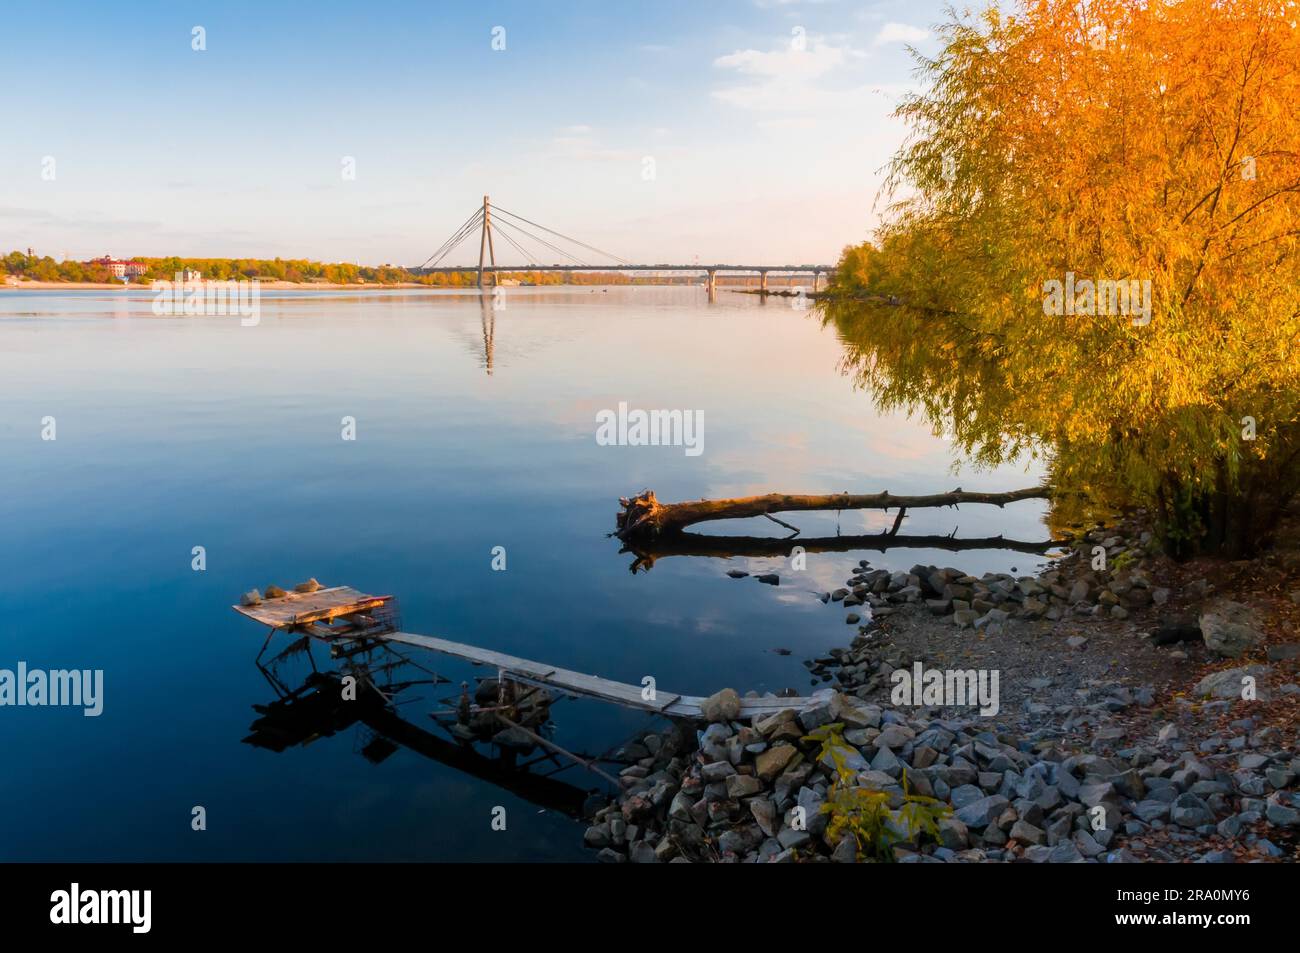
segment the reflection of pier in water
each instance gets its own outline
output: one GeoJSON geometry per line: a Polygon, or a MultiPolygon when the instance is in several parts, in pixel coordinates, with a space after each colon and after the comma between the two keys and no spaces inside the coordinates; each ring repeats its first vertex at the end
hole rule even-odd
{"type": "MultiPolygon", "coordinates": [[[[372,764],[381,764],[401,747],[509,792],[536,806],[580,819],[591,791],[553,776],[576,767],[547,749],[523,762],[513,749],[499,748],[494,758],[481,753],[473,743],[458,739],[448,740],[401,717],[396,707],[419,699],[396,700],[400,694],[418,686],[448,684],[448,680],[424,669],[430,677],[396,680],[392,674],[416,663],[383,646],[368,646],[365,662],[346,657],[337,671],[321,672],[315,663],[309,637],[296,642],[266,665],[258,661],[258,668],[278,695],[272,703],[253,706],[258,715],[243,743],[279,753],[358,727],[363,735],[357,751],[372,764]],[[290,689],[278,675],[279,664],[305,652],[312,669],[298,688],[290,689]],[[345,676],[355,677],[355,699],[345,699],[345,676]],[[544,772],[533,769],[544,764],[551,770],[544,772]],[[378,662],[368,657],[377,653],[383,658],[378,662]]],[[[614,758],[582,756],[589,761],[623,764],[614,758]]]]}

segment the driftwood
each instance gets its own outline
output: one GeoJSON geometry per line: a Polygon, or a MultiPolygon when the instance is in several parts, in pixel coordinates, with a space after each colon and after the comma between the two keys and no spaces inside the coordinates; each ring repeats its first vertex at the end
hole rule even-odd
{"type": "Polygon", "coordinates": [[[674,535],[691,525],[709,521],[764,516],[798,533],[798,529],[770,515],[780,512],[898,508],[899,513],[888,535],[896,534],[907,509],[927,507],[956,507],[962,503],[980,503],[1000,506],[1023,500],[1049,498],[1049,488],[1040,486],[1003,493],[966,492],[958,488],[945,494],[898,496],[886,492],[877,494],[832,494],[810,495],[770,494],[760,496],[661,504],[650,489],[635,497],[619,499],[624,510],[617,514],[617,531],[613,534],[623,541],[674,535]]]}

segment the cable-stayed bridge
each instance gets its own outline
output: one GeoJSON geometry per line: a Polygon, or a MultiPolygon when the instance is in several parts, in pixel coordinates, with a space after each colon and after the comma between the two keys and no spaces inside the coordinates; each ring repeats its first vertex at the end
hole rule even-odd
{"type": "Polygon", "coordinates": [[[655,273],[678,272],[693,273],[705,276],[710,294],[716,293],[718,274],[760,275],[760,288],[766,292],[769,274],[782,275],[808,274],[813,276],[813,290],[818,291],[821,277],[833,271],[835,266],[820,264],[674,264],[670,263],[640,264],[631,262],[492,204],[488,196],[484,196],[483,202],[422,265],[412,270],[422,273],[460,273],[476,270],[479,287],[496,283],[501,272],[567,272],[582,271],[631,273],[636,272],[655,273]],[[474,236],[479,238],[478,266],[454,266],[443,264],[454,252],[474,236]],[[498,236],[513,255],[519,255],[525,263],[517,265],[497,264],[495,245],[498,236]]]}

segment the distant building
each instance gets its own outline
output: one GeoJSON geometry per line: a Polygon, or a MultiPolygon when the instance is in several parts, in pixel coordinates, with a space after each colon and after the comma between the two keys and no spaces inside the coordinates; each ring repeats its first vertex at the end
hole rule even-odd
{"type": "Polygon", "coordinates": [[[202,281],[202,273],[196,269],[184,268],[181,274],[181,280],[186,283],[202,281]]]}
{"type": "Polygon", "coordinates": [[[134,277],[144,274],[147,270],[147,266],[141,262],[113,259],[109,254],[92,260],[86,264],[103,267],[116,277],[134,277]]]}

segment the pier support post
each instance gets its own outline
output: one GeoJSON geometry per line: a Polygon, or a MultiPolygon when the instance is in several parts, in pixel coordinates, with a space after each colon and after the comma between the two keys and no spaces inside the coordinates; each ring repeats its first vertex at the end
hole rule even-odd
{"type": "Polygon", "coordinates": [[[821,272],[816,270],[814,273],[814,279],[813,292],[816,293],[819,291],[820,278],[821,272]]]}
{"type": "Polygon", "coordinates": [[[768,275],[767,271],[760,271],[760,290],[765,294],[768,290],[768,275]]]}
{"type": "Polygon", "coordinates": [[[708,295],[711,300],[716,297],[717,285],[717,273],[716,269],[710,269],[707,273],[707,289],[708,295]]]}

